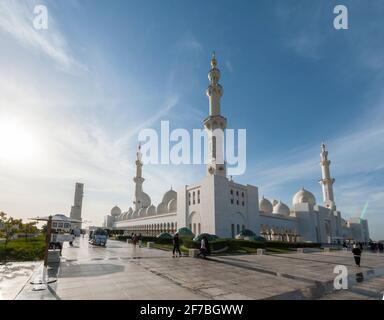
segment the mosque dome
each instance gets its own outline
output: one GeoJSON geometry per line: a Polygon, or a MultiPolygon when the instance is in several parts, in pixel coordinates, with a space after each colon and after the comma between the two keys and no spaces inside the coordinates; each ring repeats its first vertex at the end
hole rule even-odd
{"type": "Polygon", "coordinates": [[[288,206],[282,202],[280,201],[278,201],[276,205],[274,205],[273,209],[273,213],[276,214],[284,215],[285,216],[289,216],[290,214],[290,210],[288,206]]]}
{"type": "Polygon", "coordinates": [[[146,210],[146,215],[149,216],[156,215],[156,207],[153,205],[149,206],[146,210]]]}
{"type": "Polygon", "coordinates": [[[122,213],[121,209],[117,206],[116,206],[112,208],[110,214],[111,212],[111,216],[118,216],[122,213]]]}
{"type": "Polygon", "coordinates": [[[131,206],[127,212],[126,218],[129,219],[131,219],[132,218],[133,210],[131,206]]]}
{"type": "Polygon", "coordinates": [[[151,199],[148,194],[144,193],[146,192],[141,192],[140,194],[136,196],[135,203],[136,204],[137,202],[138,208],[146,208],[150,206],[151,204],[151,199]]]}
{"type": "Polygon", "coordinates": [[[142,217],[145,216],[146,212],[146,208],[140,208],[138,211],[138,217],[142,217]]]}
{"type": "Polygon", "coordinates": [[[171,189],[165,193],[163,197],[162,202],[163,203],[167,205],[168,205],[170,201],[174,199],[175,201],[177,198],[177,192],[171,189]]]}
{"type": "Polygon", "coordinates": [[[314,195],[310,192],[309,191],[304,189],[305,188],[301,188],[294,196],[292,201],[294,205],[296,204],[303,203],[307,203],[313,206],[316,204],[316,200],[314,195]]]}
{"type": "Polygon", "coordinates": [[[128,218],[128,212],[124,212],[122,215],[122,220],[127,220],[128,218]]]}
{"type": "Polygon", "coordinates": [[[273,209],[272,203],[267,199],[263,196],[261,200],[259,202],[259,210],[264,213],[272,213],[273,209]]]}
{"type": "Polygon", "coordinates": [[[133,211],[132,215],[132,219],[135,219],[139,217],[138,213],[139,215],[139,210],[134,210],[136,211],[133,211]]]}
{"type": "Polygon", "coordinates": [[[169,201],[167,208],[169,212],[176,212],[177,208],[177,203],[175,199],[173,199],[169,201]]]}

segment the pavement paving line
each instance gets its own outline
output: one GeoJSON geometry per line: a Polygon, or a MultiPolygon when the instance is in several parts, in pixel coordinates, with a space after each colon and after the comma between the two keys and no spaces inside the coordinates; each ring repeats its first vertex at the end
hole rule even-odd
{"type": "Polygon", "coordinates": [[[17,298],[24,289],[29,283],[31,279],[35,274],[36,272],[43,263],[42,261],[41,264],[37,264],[34,269],[30,276],[19,291],[12,300],[16,300],[17,298]]]}

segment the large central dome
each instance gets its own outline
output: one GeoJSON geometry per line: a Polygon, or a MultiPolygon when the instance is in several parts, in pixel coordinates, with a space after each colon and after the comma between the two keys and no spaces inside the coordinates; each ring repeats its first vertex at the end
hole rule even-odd
{"type": "Polygon", "coordinates": [[[310,192],[309,191],[304,189],[305,188],[301,188],[294,196],[292,201],[293,203],[293,205],[301,203],[307,203],[313,206],[316,204],[316,200],[314,195],[310,192]]]}

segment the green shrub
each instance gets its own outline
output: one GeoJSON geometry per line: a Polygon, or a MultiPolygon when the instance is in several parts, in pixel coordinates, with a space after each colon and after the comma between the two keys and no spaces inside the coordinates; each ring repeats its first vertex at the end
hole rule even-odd
{"type": "Polygon", "coordinates": [[[39,260],[43,259],[44,255],[45,247],[45,243],[44,236],[38,236],[40,237],[28,238],[19,238],[14,240],[10,240],[7,245],[3,244],[0,245],[0,261],[30,261],[39,260]]]}
{"type": "MultiPolygon", "coordinates": [[[[142,236],[142,241],[145,242],[153,242],[161,244],[171,244],[172,242],[172,238],[168,239],[161,238],[149,236],[142,236]]],[[[125,242],[128,240],[126,239],[131,239],[131,236],[123,235],[117,235],[115,239],[119,241],[123,241],[125,242]]]]}
{"type": "Polygon", "coordinates": [[[181,238],[180,244],[181,244],[185,247],[189,249],[196,249],[200,248],[200,242],[194,241],[192,239],[186,238],[181,238]]]}
{"type": "Polygon", "coordinates": [[[253,231],[248,229],[245,229],[241,231],[237,236],[243,237],[247,237],[256,236],[256,235],[253,231]]]}
{"type": "Polygon", "coordinates": [[[316,243],[298,242],[294,243],[290,242],[272,241],[268,241],[266,245],[267,247],[276,248],[320,248],[321,246],[321,244],[320,243],[316,243]]]}
{"type": "Polygon", "coordinates": [[[198,235],[193,238],[193,241],[201,241],[204,236],[207,237],[208,241],[214,241],[218,239],[219,239],[219,237],[213,234],[203,233],[198,235]]]}
{"type": "MultiPolygon", "coordinates": [[[[209,241],[210,248],[214,251],[222,249],[228,246],[228,251],[238,251],[244,248],[251,248],[256,249],[261,248],[265,248],[265,242],[256,241],[240,240],[234,239],[228,238],[230,239],[218,239],[213,241],[209,241]]],[[[182,244],[187,248],[196,249],[200,248],[200,241],[195,241],[188,239],[183,239],[182,244]]]]}
{"type": "Polygon", "coordinates": [[[183,228],[179,228],[177,232],[179,235],[179,237],[184,238],[184,237],[187,238],[193,239],[195,235],[190,229],[186,227],[181,227],[183,228]]]}
{"type": "Polygon", "coordinates": [[[162,233],[161,233],[156,237],[159,239],[171,239],[172,241],[173,237],[170,233],[164,232],[162,233]]]}

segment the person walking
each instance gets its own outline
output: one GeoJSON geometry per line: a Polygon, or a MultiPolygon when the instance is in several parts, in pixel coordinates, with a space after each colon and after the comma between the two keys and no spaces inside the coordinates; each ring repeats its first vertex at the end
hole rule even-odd
{"type": "Polygon", "coordinates": [[[75,239],[74,229],[73,231],[72,229],[70,233],[71,237],[71,241],[69,241],[70,246],[72,247],[73,246],[73,242],[75,239]]]}
{"type": "Polygon", "coordinates": [[[140,232],[138,236],[138,240],[139,248],[143,247],[142,246],[142,236],[140,232]]]}
{"type": "Polygon", "coordinates": [[[352,251],[356,265],[359,267],[360,267],[361,258],[361,254],[362,252],[358,245],[355,244],[353,247],[352,251]]]}
{"type": "Polygon", "coordinates": [[[181,257],[180,244],[179,240],[179,236],[178,233],[176,233],[173,238],[173,257],[177,257],[175,256],[175,252],[179,254],[179,257],[181,257]]]}
{"type": "Polygon", "coordinates": [[[209,245],[208,240],[206,236],[204,236],[201,241],[200,250],[199,254],[196,256],[201,257],[201,256],[205,259],[206,257],[209,253],[209,245]]]}

